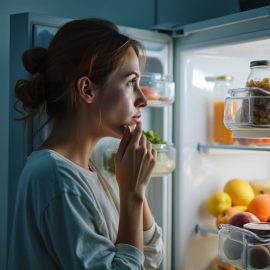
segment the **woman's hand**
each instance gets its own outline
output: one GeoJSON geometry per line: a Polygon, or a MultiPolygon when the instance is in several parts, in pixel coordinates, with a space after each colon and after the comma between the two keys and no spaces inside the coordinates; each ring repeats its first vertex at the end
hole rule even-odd
{"type": "Polygon", "coordinates": [[[132,135],[128,126],[126,128],[117,153],[115,157],[116,176],[119,186],[120,192],[120,196],[131,195],[136,195],[142,198],[144,197],[146,188],[149,182],[150,176],[155,164],[156,160],[156,151],[152,149],[152,145],[146,138],[143,133],[142,125],[138,123],[132,135]]]}

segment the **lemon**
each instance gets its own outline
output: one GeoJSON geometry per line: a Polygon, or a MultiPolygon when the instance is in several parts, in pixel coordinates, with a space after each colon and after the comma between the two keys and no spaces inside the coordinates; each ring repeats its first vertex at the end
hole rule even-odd
{"type": "Polygon", "coordinates": [[[250,184],[244,180],[242,179],[234,178],[236,179],[232,179],[227,182],[224,187],[224,192],[228,193],[230,196],[232,200],[232,205],[235,206],[239,205],[243,206],[247,206],[254,197],[255,196],[254,191],[250,184]]]}
{"type": "Polygon", "coordinates": [[[207,204],[208,210],[213,216],[217,217],[219,214],[220,213],[226,209],[232,206],[232,201],[229,195],[225,192],[216,192],[212,194],[211,195],[208,199],[207,204]]]}

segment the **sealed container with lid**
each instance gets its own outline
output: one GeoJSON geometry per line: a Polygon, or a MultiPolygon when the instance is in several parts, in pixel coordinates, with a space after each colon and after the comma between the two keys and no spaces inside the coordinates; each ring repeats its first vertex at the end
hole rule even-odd
{"type": "Polygon", "coordinates": [[[219,76],[215,78],[215,85],[213,91],[213,139],[215,143],[226,144],[232,144],[234,143],[234,139],[232,137],[232,131],[225,127],[223,120],[224,119],[224,115],[225,99],[227,95],[227,91],[231,88],[232,88],[233,77],[228,75],[223,75],[225,76],[219,76]]]}
{"type": "Polygon", "coordinates": [[[158,107],[171,104],[174,102],[175,94],[175,85],[173,81],[172,80],[171,76],[158,73],[143,73],[141,76],[140,85],[141,89],[143,92],[148,102],[149,106],[158,107]]]}
{"type": "Polygon", "coordinates": [[[262,269],[266,270],[270,270],[270,224],[263,222],[257,222],[253,223],[244,224],[244,228],[241,228],[227,224],[222,224],[220,229],[218,233],[218,242],[219,250],[218,248],[219,257],[221,260],[234,266],[241,269],[253,270],[262,269]]]}

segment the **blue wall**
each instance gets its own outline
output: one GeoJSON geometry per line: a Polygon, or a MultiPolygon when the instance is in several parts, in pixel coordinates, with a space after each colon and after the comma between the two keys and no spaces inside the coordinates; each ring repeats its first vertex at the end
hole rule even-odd
{"type": "Polygon", "coordinates": [[[9,15],[14,13],[31,12],[69,18],[96,17],[102,17],[111,20],[120,25],[149,29],[156,24],[171,23],[184,24],[233,13],[238,11],[238,0],[228,0],[224,1],[208,0],[203,1],[195,0],[139,0],[135,1],[119,0],[57,0],[13,0],[9,1],[5,0],[0,0],[0,35],[1,39],[0,46],[0,80],[1,84],[0,91],[0,188],[0,270],[5,269],[6,224],[7,206],[8,168],[8,140],[9,110],[9,15]]]}

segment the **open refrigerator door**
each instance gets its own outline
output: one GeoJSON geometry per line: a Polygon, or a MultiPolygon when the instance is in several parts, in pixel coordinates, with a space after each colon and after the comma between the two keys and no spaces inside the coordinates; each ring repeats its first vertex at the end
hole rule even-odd
{"type": "MultiPolygon", "coordinates": [[[[214,108],[213,93],[216,83],[208,79],[223,76],[232,76],[234,79],[231,85],[232,89],[246,88],[248,77],[250,73],[250,62],[257,60],[269,60],[270,36],[269,22],[270,22],[269,7],[259,9],[185,26],[174,31],[175,40],[174,73],[176,84],[176,96],[174,116],[174,138],[178,155],[176,169],[174,176],[173,191],[174,220],[173,225],[173,269],[194,270],[233,269],[239,265],[226,265],[218,255],[218,229],[216,225],[217,217],[209,212],[209,199],[215,192],[223,192],[227,183],[232,179],[241,179],[249,184],[256,179],[269,180],[269,173],[270,154],[269,139],[263,146],[252,139],[233,139],[228,145],[215,142],[213,136],[213,131],[216,125],[213,112],[214,108]]],[[[229,112],[237,112],[235,103],[229,108],[229,112]]],[[[250,134],[251,138],[259,138],[253,129],[250,134]]],[[[249,203],[245,202],[245,207],[246,211],[249,203]]],[[[243,101],[236,98],[242,106],[243,101]]],[[[269,264],[263,269],[270,269],[269,264]]],[[[268,135],[263,137],[270,137],[268,129],[268,135]]],[[[237,129],[242,130],[238,125],[237,129]]],[[[231,98],[228,93],[227,98],[231,98]]],[[[245,194],[245,190],[240,191],[245,194]]]]}

